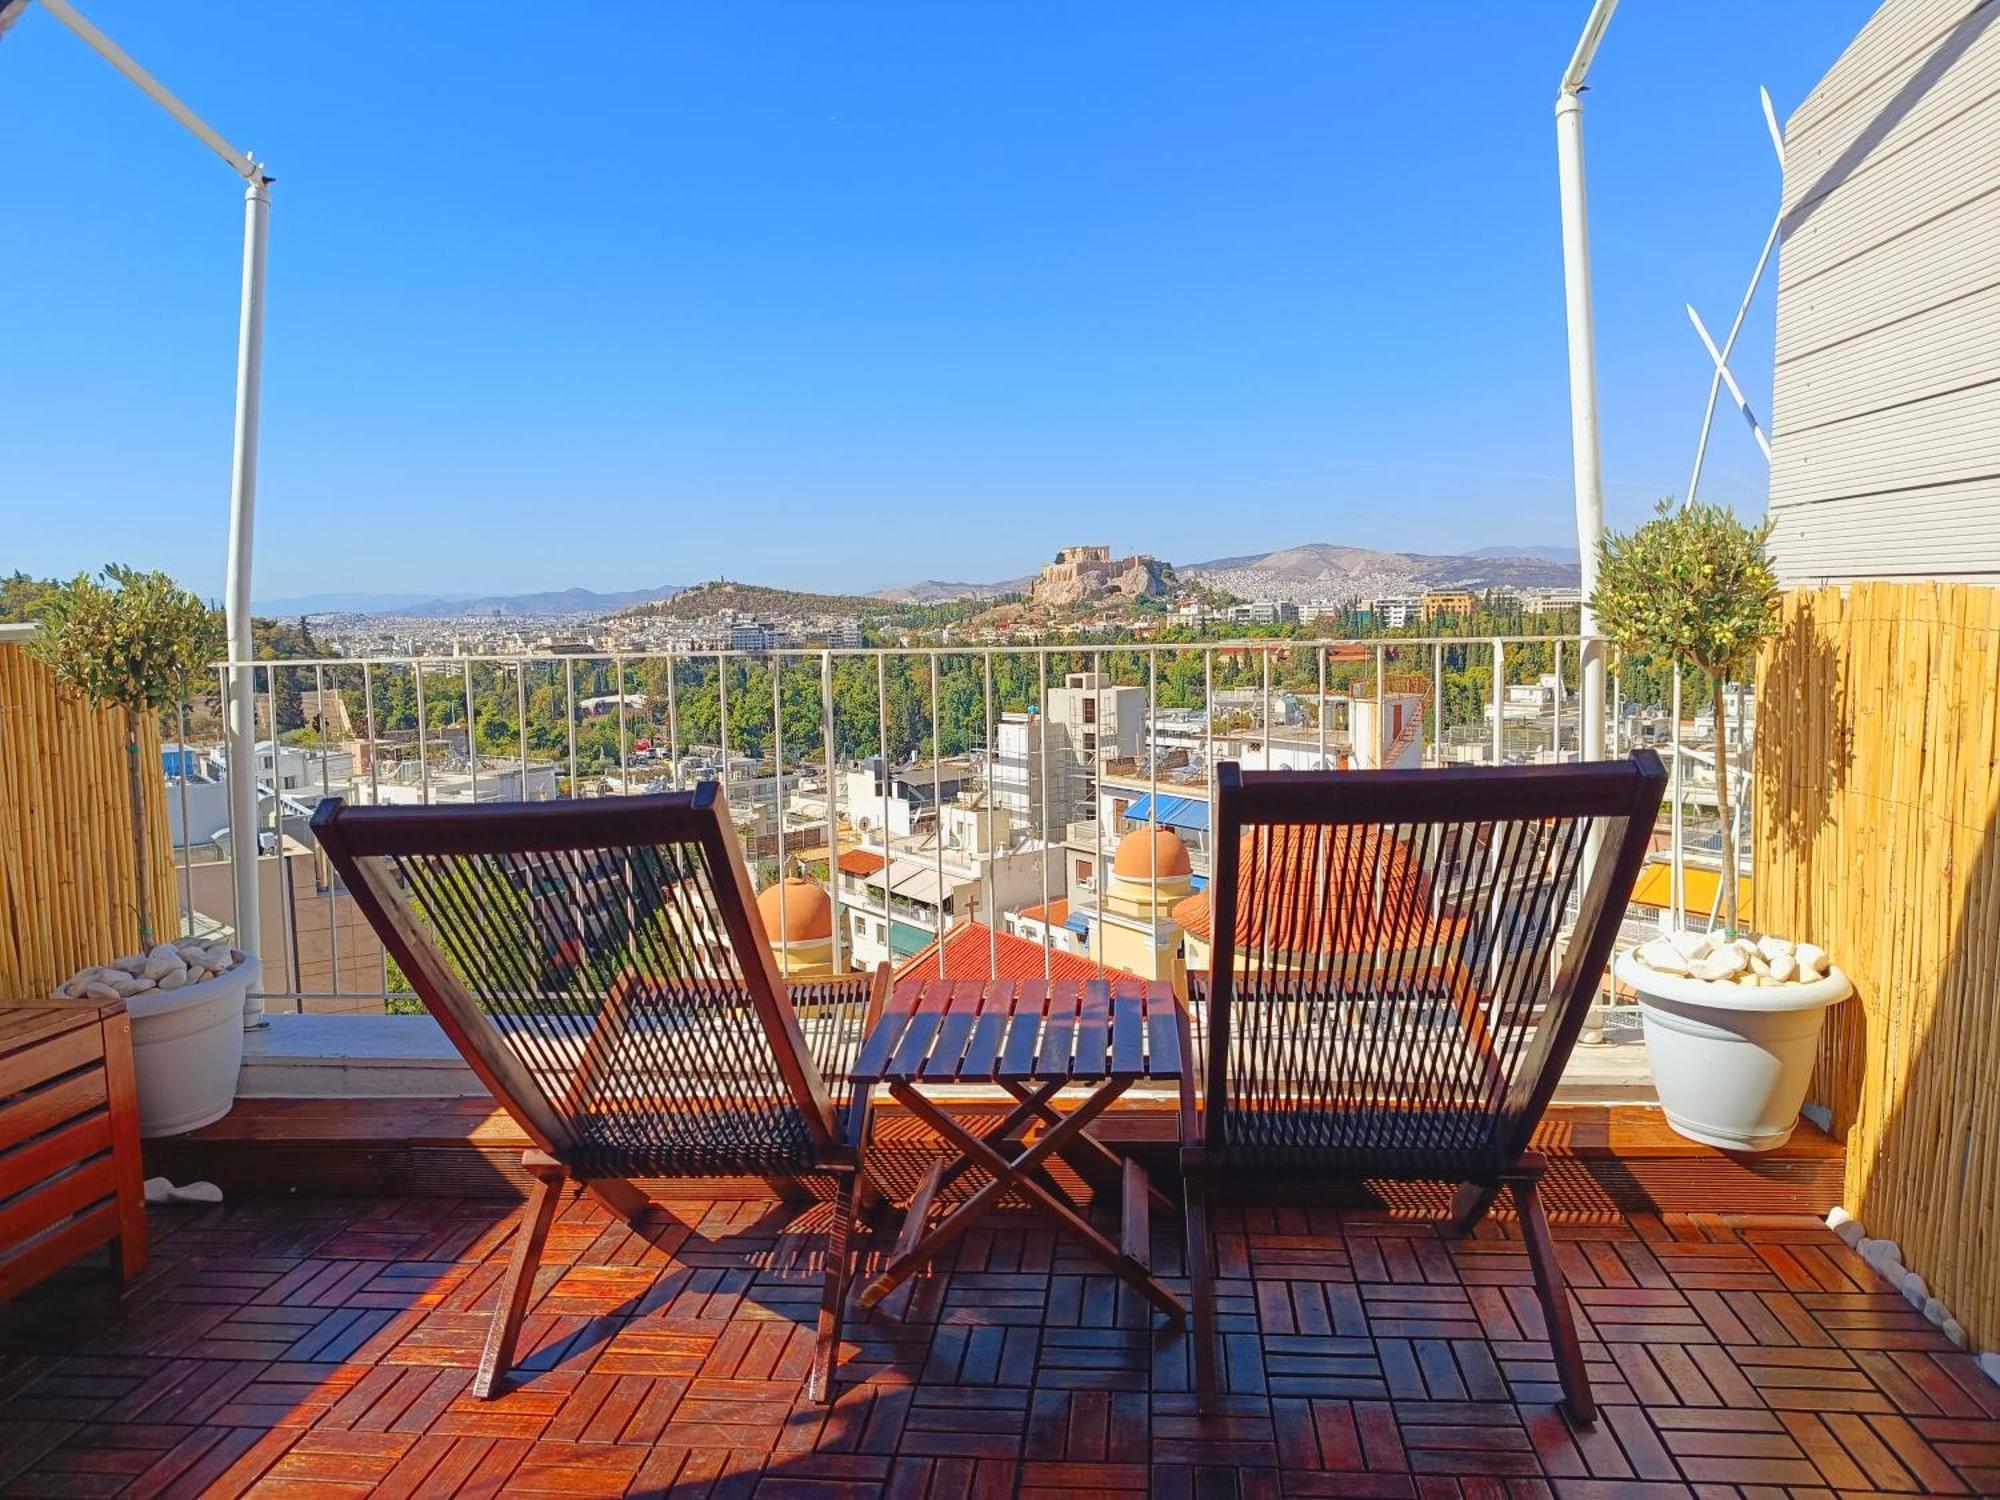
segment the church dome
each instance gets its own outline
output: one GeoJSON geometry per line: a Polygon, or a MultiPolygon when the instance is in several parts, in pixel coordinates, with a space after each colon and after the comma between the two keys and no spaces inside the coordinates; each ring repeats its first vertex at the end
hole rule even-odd
{"type": "Polygon", "coordinates": [[[1116,848],[1113,865],[1114,874],[1120,879],[1142,881],[1186,879],[1191,873],[1191,865],[1187,849],[1179,836],[1168,827],[1146,828],[1142,827],[1124,836],[1116,848]]]}
{"type": "Polygon", "coordinates": [[[792,877],[769,886],[758,896],[757,903],[768,937],[773,944],[811,943],[830,940],[833,926],[833,907],[827,892],[814,881],[792,877]]]}

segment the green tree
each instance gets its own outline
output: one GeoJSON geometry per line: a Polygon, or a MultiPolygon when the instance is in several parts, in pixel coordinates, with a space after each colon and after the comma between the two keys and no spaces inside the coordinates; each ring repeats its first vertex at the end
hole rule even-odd
{"type": "Polygon", "coordinates": [[[143,715],[163,715],[183,702],[191,679],[222,651],[223,633],[219,614],[165,575],[111,564],[98,579],[84,572],[40,599],[40,630],[29,648],[67,688],[94,701],[123,709],[127,742],[128,788],[139,934],[142,947],[154,945],[143,774],[140,758],[143,715]]]}
{"type": "Polygon", "coordinates": [[[18,571],[0,580],[0,623],[15,622],[28,622],[37,619],[46,600],[58,587],[54,582],[37,579],[18,571]]]}
{"type": "Polygon", "coordinates": [[[1750,662],[1761,643],[1776,632],[1778,590],[1765,549],[1771,523],[1747,526],[1725,507],[1699,502],[1677,508],[1662,499],[1653,519],[1630,534],[1608,533],[1601,542],[1599,581],[1592,600],[1602,634],[1626,652],[1650,660],[1665,660],[1709,675],[1713,702],[1718,810],[1731,863],[1722,880],[1726,929],[1733,935],[1738,925],[1723,686],[1727,677],[1750,662]]]}

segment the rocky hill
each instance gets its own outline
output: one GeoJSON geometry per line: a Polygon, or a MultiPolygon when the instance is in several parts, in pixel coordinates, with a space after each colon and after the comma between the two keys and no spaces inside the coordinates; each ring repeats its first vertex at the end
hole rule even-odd
{"type": "Polygon", "coordinates": [[[809,593],[718,579],[681,590],[668,598],[620,611],[621,618],[707,619],[729,609],[744,617],[758,619],[782,619],[806,616],[858,616],[885,608],[882,599],[851,595],[809,593]]]}
{"type": "Polygon", "coordinates": [[[1044,608],[1061,609],[1108,600],[1127,602],[1171,596],[1174,586],[1174,570],[1151,556],[1135,555],[1115,560],[1107,546],[1075,546],[1063,548],[1052,563],[1044,567],[1029,589],[1030,604],[1044,608]]]}

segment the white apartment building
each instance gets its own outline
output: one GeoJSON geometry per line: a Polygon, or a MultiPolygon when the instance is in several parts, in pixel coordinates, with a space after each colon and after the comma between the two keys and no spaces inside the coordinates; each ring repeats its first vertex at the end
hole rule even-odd
{"type": "Polygon", "coordinates": [[[724,642],[728,650],[756,653],[764,653],[783,646],[788,642],[785,632],[769,622],[737,619],[726,620],[722,634],[724,642]]]}
{"type": "Polygon", "coordinates": [[[1425,704],[1421,695],[1413,693],[1385,693],[1379,704],[1373,695],[1329,695],[1319,710],[1328,719],[1324,738],[1316,726],[1289,728],[1280,723],[1270,735],[1254,729],[1215,737],[1214,760],[1236,760],[1247,770],[1415,769],[1423,766],[1425,704]]]}
{"type": "Polygon", "coordinates": [[[1070,903],[1067,898],[1057,897],[1046,903],[1040,903],[1004,913],[1004,931],[1039,946],[1046,946],[1056,951],[1085,956],[1085,936],[1069,924],[1070,903]]]}
{"type": "Polygon", "coordinates": [[[1263,625],[1300,623],[1300,608],[1295,602],[1286,600],[1262,600],[1228,606],[1227,617],[1230,622],[1263,625]]]}
{"type": "Polygon", "coordinates": [[[1136,754],[1144,739],[1146,723],[1146,693],[1144,687],[1115,685],[1101,673],[1076,672],[1067,674],[1062,686],[1049,688],[1046,717],[1049,731],[1054,737],[1050,751],[1066,750],[1076,763],[1089,769],[1101,759],[1127,758],[1136,754]]]}
{"type": "Polygon", "coordinates": [[[1351,605],[1351,601],[1314,599],[1301,602],[1298,606],[1298,618],[1301,623],[1313,623],[1326,619],[1338,619],[1351,605]]]}
{"type": "Polygon", "coordinates": [[[1519,607],[1524,613],[1545,614],[1579,609],[1581,605],[1580,589],[1570,587],[1532,587],[1519,590],[1517,596],[1519,607]]]}
{"type": "Polygon", "coordinates": [[[890,840],[908,838],[927,832],[936,825],[939,806],[948,807],[976,785],[971,761],[951,758],[885,770],[879,757],[872,757],[839,773],[839,813],[852,827],[879,840],[885,827],[890,840]]]}
{"type": "Polygon", "coordinates": [[[1060,835],[1072,798],[1049,794],[1044,783],[1054,783],[1059,790],[1069,764],[1053,750],[1053,734],[1047,734],[1044,716],[1032,710],[1003,712],[997,725],[996,740],[987,765],[988,790],[995,806],[1005,811],[1016,826],[1046,838],[1060,835]]]}
{"type": "Polygon", "coordinates": [[[2000,585],[2000,379],[1996,379],[1996,327],[2000,324],[2000,194],[1995,191],[2000,142],[2000,30],[1994,6],[1981,0],[1885,0],[1785,123],[1782,238],[1777,258],[1775,364],[1771,407],[1770,554],[1781,587],[1843,585],[1856,580],[1950,580],[2000,585]]]}
{"type": "Polygon", "coordinates": [[[318,795],[324,785],[338,793],[354,778],[355,758],[350,750],[331,746],[325,748],[288,746],[269,740],[256,741],[254,752],[258,781],[281,792],[318,795]]]}
{"type": "Polygon", "coordinates": [[[1063,895],[1063,867],[1060,846],[1030,838],[1011,848],[1014,826],[998,809],[967,803],[947,807],[940,822],[941,833],[884,845],[875,840],[839,855],[836,895],[839,920],[844,923],[844,951],[857,969],[902,961],[960,922],[976,920],[998,926],[1008,912],[1063,895]]]}

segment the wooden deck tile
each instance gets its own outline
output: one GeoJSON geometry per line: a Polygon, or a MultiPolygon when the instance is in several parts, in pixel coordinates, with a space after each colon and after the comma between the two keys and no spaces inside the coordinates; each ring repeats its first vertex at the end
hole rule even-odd
{"type": "MultiPolygon", "coordinates": [[[[257,1201],[157,1211],[154,1265],[130,1288],[79,1267],[0,1309],[0,1493],[32,1495],[626,1494],[824,1496],[1368,1496],[1573,1500],[1991,1492],[2000,1476],[2000,1393],[1811,1219],[1767,1215],[1570,1215],[1556,1228],[1603,1420],[1579,1431],[1564,1418],[1521,1243],[1504,1220],[1448,1245],[1418,1219],[1306,1206],[1217,1208],[1225,1399],[1215,1416],[1195,1412],[1185,1341],[1035,1219],[994,1218],[912,1288],[901,1316],[851,1315],[837,1401],[822,1409],[802,1397],[825,1208],[732,1197],[680,1200],[637,1233],[580,1200],[562,1212],[526,1331],[520,1384],[492,1402],[468,1394],[514,1211],[495,1199],[257,1201]]],[[[1152,1238],[1155,1263],[1171,1279],[1184,1265],[1177,1224],[1160,1214],[1152,1238]]]]}

